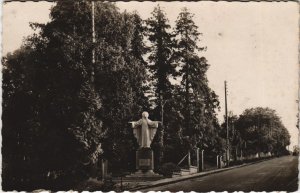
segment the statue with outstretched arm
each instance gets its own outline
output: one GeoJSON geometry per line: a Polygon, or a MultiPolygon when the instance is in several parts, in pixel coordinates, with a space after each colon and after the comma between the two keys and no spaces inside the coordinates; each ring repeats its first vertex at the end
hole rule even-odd
{"type": "Polygon", "coordinates": [[[155,135],[158,127],[159,121],[150,121],[152,120],[148,119],[149,115],[148,112],[143,112],[142,114],[142,118],[139,120],[135,122],[128,122],[132,124],[133,132],[133,133],[137,140],[140,147],[143,148],[150,148],[150,146],[155,135]]]}

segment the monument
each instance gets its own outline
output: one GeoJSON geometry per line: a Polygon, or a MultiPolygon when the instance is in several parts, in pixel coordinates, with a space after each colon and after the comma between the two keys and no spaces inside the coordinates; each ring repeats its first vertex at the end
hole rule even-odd
{"type": "Polygon", "coordinates": [[[150,146],[153,140],[156,133],[158,127],[159,121],[152,121],[148,119],[149,115],[147,111],[142,113],[142,118],[139,120],[135,122],[129,122],[132,124],[133,132],[134,135],[139,145],[139,149],[136,152],[136,168],[138,171],[133,175],[137,176],[137,175],[145,177],[150,176],[148,177],[160,176],[153,172],[154,166],[153,152],[150,146]]]}

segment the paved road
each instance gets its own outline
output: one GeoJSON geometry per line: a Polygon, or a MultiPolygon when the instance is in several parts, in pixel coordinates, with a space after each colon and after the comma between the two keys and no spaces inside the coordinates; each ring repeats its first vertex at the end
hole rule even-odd
{"type": "Polygon", "coordinates": [[[201,192],[218,191],[216,192],[225,191],[243,191],[247,192],[252,191],[296,191],[298,188],[298,158],[295,156],[284,156],[286,157],[274,158],[274,159],[243,167],[205,176],[192,179],[149,189],[144,189],[141,191],[148,191],[152,190],[157,191],[169,191],[173,192],[180,191],[192,191],[201,192]]]}

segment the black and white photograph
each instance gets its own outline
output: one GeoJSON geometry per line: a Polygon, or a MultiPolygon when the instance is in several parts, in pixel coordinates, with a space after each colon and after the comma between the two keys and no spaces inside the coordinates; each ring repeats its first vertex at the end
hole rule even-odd
{"type": "Polygon", "coordinates": [[[1,183],[1,191],[52,192],[60,191],[145,192],[151,191],[188,192],[231,192],[238,191],[247,192],[298,191],[299,135],[299,3],[295,1],[230,1],[105,1],[89,0],[11,1],[3,0],[2,7],[1,65],[2,76],[1,183]]]}

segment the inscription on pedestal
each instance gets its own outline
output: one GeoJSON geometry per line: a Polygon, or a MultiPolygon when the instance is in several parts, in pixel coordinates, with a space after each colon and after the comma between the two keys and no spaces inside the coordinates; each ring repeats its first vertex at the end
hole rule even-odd
{"type": "Polygon", "coordinates": [[[144,172],[149,171],[154,169],[153,166],[153,151],[149,148],[139,148],[136,154],[136,169],[138,170],[142,170],[144,172]]]}
{"type": "Polygon", "coordinates": [[[151,160],[149,159],[139,159],[139,166],[151,166],[151,160]]]}

